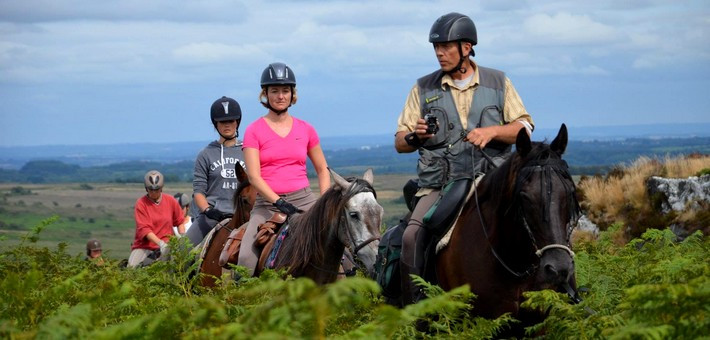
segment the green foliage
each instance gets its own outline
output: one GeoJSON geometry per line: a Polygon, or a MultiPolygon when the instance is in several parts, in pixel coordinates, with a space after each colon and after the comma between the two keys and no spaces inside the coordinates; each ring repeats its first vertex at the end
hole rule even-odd
{"type": "MultiPolygon", "coordinates": [[[[482,339],[499,337],[501,331],[518,322],[507,315],[494,320],[471,317],[473,295],[466,285],[447,292],[416,277],[429,298],[400,310],[384,304],[377,283],[364,277],[349,278],[326,286],[318,286],[308,279],[281,279],[283,272],[267,271],[258,278],[243,278],[236,282],[226,277],[220,286],[210,290],[198,286],[200,276],[192,274],[199,264],[184,238],[170,240],[170,261],[156,263],[147,268],[127,269],[108,259],[102,264],[67,255],[66,244],[59,244],[56,250],[38,247],[35,243],[41,232],[53,222],[56,218],[43,221],[29,231],[22,242],[0,254],[0,338],[303,338],[451,338],[482,339]]],[[[689,339],[707,336],[710,325],[710,270],[707,257],[709,243],[699,232],[679,242],[670,230],[651,230],[624,246],[616,246],[613,234],[624,226],[616,225],[601,234],[599,240],[578,245],[575,250],[579,285],[589,288],[581,304],[571,305],[567,296],[550,291],[528,293],[524,308],[549,311],[546,321],[528,328],[528,336],[558,339],[641,338],[666,338],[689,339]]]]}
{"type": "Polygon", "coordinates": [[[549,291],[525,293],[528,298],[523,307],[541,310],[549,310],[549,316],[544,322],[529,329],[530,334],[543,330],[547,331],[551,338],[576,338],[580,339],[603,338],[626,339],[646,338],[653,339],[691,339],[707,336],[710,325],[710,263],[707,257],[710,243],[699,231],[680,242],[669,228],[664,230],[649,229],[642,236],[621,247],[615,246],[612,235],[622,226],[617,225],[602,234],[598,242],[584,245],[577,252],[576,263],[578,284],[589,288],[589,292],[583,296],[585,300],[580,305],[569,305],[567,296],[549,291]],[[596,312],[590,316],[590,309],[596,312]]]}

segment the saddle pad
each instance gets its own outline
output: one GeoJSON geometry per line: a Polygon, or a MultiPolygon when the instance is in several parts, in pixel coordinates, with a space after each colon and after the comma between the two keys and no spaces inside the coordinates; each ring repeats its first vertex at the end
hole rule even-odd
{"type": "Polygon", "coordinates": [[[200,250],[197,260],[202,260],[205,256],[213,237],[217,230],[223,227],[228,224],[232,220],[229,218],[224,220],[219,223],[213,228],[208,233],[204,238],[195,248],[201,249],[200,250]]]}
{"type": "MultiPolygon", "coordinates": [[[[442,237],[439,241],[436,246],[435,253],[437,253],[448,245],[451,236],[453,231],[456,226],[459,216],[465,205],[465,203],[460,206],[456,215],[457,216],[452,225],[449,229],[442,237]]],[[[476,179],[470,189],[465,198],[464,202],[466,202],[470,199],[474,192],[478,183],[479,183],[482,177],[482,176],[476,179]]]]}

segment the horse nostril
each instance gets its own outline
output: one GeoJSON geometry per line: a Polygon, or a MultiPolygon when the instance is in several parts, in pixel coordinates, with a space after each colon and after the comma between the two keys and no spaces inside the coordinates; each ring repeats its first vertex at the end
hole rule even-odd
{"type": "Polygon", "coordinates": [[[544,266],[545,274],[551,277],[556,277],[558,274],[557,270],[555,269],[554,265],[548,264],[544,266]]]}

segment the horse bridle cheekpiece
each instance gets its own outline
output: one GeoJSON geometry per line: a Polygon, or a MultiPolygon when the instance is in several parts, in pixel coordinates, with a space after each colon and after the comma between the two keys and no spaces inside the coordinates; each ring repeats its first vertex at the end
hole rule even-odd
{"type": "MultiPolygon", "coordinates": [[[[374,197],[377,197],[376,192],[372,186],[367,181],[355,178],[346,178],[347,181],[352,183],[347,190],[343,192],[343,202],[347,202],[351,198],[359,193],[368,192],[373,193],[374,197]]],[[[369,244],[380,239],[378,236],[374,236],[364,241],[359,244],[355,244],[351,229],[349,228],[345,228],[348,232],[346,236],[349,242],[344,245],[350,252],[353,258],[354,271],[360,268],[360,261],[357,255],[358,251],[369,244]]],[[[311,265],[318,270],[339,275],[347,275],[352,274],[347,272],[334,272],[317,266],[311,263],[311,265]]],[[[344,206],[340,218],[346,219],[344,206]]],[[[339,233],[339,230],[335,232],[339,233]]]]}
{"type": "MultiPolygon", "coordinates": [[[[357,194],[365,192],[371,192],[376,199],[376,192],[369,182],[359,179],[348,178],[347,180],[353,182],[344,194],[345,198],[344,201],[348,201],[349,199],[357,194]]],[[[359,261],[357,254],[358,251],[370,243],[381,239],[377,236],[374,236],[364,241],[359,244],[355,244],[355,239],[352,234],[352,230],[350,228],[346,228],[349,234],[347,234],[349,241],[345,246],[349,249],[354,259],[355,266],[359,267],[358,263],[359,261]]],[[[343,214],[345,214],[345,210],[343,209],[343,214]]]]}

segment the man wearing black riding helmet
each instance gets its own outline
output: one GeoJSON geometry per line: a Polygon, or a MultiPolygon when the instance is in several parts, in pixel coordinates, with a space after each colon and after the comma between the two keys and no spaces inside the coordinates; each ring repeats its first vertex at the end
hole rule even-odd
{"type": "Polygon", "coordinates": [[[241,108],[237,101],[229,97],[223,96],[213,102],[210,108],[210,119],[220,138],[212,142],[199,153],[195,162],[193,184],[193,197],[194,203],[200,213],[193,222],[192,226],[188,229],[186,235],[194,246],[200,242],[214,226],[233,212],[233,197],[238,185],[236,174],[236,166],[244,166],[243,159],[242,144],[238,139],[238,130],[242,117],[241,108]]]}
{"type": "Polygon", "coordinates": [[[439,66],[438,70],[417,80],[410,92],[398,121],[397,131],[395,135],[395,148],[399,153],[419,152],[420,158],[417,166],[419,181],[418,199],[403,237],[401,264],[403,283],[403,299],[405,304],[416,302],[422,294],[409,278],[409,274],[423,275],[424,249],[429,239],[428,231],[422,227],[422,220],[439,196],[443,186],[452,181],[464,178],[478,179],[490,166],[484,158],[484,154],[495,162],[509,153],[519,130],[525,128],[530,135],[533,128],[533,122],[511,82],[503,72],[477,65],[472,58],[475,54],[473,48],[477,43],[477,31],[473,22],[468,16],[458,13],[449,13],[438,18],[432,26],[429,35],[439,66]]]}

